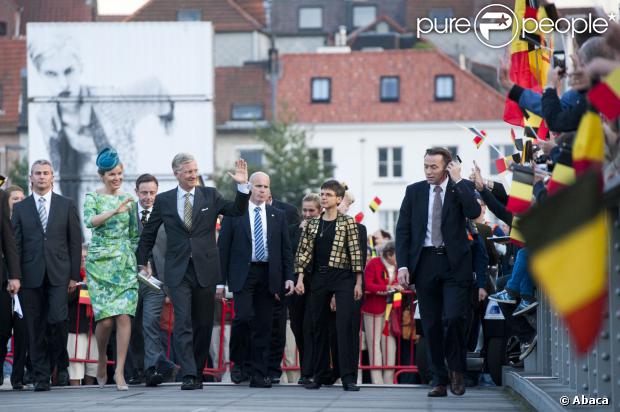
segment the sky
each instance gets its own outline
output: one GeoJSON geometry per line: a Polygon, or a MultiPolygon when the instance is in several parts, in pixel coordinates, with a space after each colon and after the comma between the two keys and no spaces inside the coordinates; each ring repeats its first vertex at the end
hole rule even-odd
{"type": "MultiPolygon", "coordinates": [[[[132,13],[149,0],[98,0],[98,8],[100,14],[114,14],[127,15],[132,13]]],[[[617,12],[619,7],[619,0],[556,0],[555,3],[557,7],[577,7],[598,5],[602,7],[608,12],[612,11],[617,12]]]]}

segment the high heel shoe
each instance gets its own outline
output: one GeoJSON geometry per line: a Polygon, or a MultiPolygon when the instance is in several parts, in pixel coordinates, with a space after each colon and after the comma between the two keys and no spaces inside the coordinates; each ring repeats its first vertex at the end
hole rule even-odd
{"type": "Polygon", "coordinates": [[[102,378],[101,378],[98,376],[96,376],[96,378],[98,385],[99,388],[104,388],[107,382],[107,376],[105,376],[102,378]]]}
{"type": "MultiPolygon", "coordinates": [[[[116,384],[116,387],[118,391],[128,391],[129,388],[127,384],[126,383],[122,384],[119,383],[116,378],[116,374],[115,373],[114,380],[116,384]]],[[[124,379],[123,380],[124,382],[124,379]]]]}

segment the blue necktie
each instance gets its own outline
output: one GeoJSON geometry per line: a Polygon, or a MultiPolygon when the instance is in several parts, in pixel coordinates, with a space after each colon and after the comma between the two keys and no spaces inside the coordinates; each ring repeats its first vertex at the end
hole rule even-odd
{"type": "Polygon", "coordinates": [[[256,261],[265,261],[265,249],[263,237],[263,232],[262,221],[260,213],[261,209],[259,206],[254,209],[255,214],[254,219],[254,237],[255,255],[256,261]]]}

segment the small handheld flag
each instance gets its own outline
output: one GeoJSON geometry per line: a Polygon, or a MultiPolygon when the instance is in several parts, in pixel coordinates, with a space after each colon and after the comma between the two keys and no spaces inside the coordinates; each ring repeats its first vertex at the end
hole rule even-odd
{"type": "Polygon", "coordinates": [[[380,198],[376,197],[370,202],[369,207],[374,214],[378,209],[382,202],[380,198]]]}

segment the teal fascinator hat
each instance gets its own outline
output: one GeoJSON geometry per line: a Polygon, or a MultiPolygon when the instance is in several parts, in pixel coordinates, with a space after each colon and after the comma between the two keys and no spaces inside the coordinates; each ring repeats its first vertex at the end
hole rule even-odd
{"type": "Polygon", "coordinates": [[[99,170],[103,172],[109,171],[115,168],[120,162],[120,160],[116,151],[116,150],[110,147],[106,147],[99,153],[96,160],[96,164],[99,170]]]}

